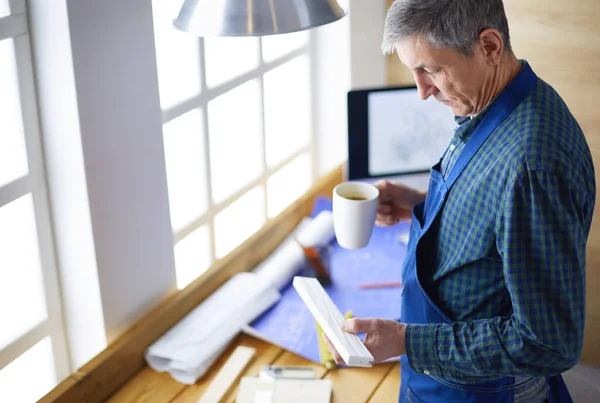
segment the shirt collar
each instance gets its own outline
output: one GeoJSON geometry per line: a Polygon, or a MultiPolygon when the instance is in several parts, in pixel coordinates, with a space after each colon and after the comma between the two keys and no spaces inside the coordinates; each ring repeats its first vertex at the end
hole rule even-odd
{"type": "Polygon", "coordinates": [[[463,142],[467,142],[471,135],[475,130],[485,114],[488,108],[486,107],[485,109],[472,118],[468,116],[455,117],[455,120],[459,126],[457,127],[456,132],[456,136],[463,142]]]}
{"type": "Polygon", "coordinates": [[[454,116],[454,119],[456,123],[460,126],[461,126],[472,118],[468,117],[470,116],[454,116]]]}

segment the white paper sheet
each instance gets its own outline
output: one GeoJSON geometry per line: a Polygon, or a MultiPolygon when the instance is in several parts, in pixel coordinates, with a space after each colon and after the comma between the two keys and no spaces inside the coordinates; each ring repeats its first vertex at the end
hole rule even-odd
{"type": "Polygon", "coordinates": [[[323,379],[311,380],[279,379],[275,381],[263,380],[251,377],[242,377],[240,384],[240,388],[236,399],[236,403],[304,403],[308,402],[315,403],[329,403],[332,395],[332,381],[323,379]]]}

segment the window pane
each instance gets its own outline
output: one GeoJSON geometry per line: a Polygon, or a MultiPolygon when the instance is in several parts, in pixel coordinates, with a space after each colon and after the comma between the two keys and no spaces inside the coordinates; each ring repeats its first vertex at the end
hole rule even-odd
{"type": "Polygon", "coordinates": [[[19,91],[13,39],[0,40],[0,187],[28,173],[28,167],[19,91]]]}
{"type": "Polygon", "coordinates": [[[200,58],[198,37],[177,30],[171,23],[178,14],[183,0],[153,0],[152,4],[153,8],[155,40],[161,107],[165,109],[198,95],[201,89],[200,58]]]}
{"type": "Polygon", "coordinates": [[[206,78],[208,87],[214,87],[243,74],[259,66],[259,38],[242,38],[220,37],[206,37],[204,40],[205,47],[206,69],[206,78]]]}
{"type": "Polygon", "coordinates": [[[224,257],[260,229],[265,222],[264,209],[264,188],[260,186],[250,191],[221,212],[215,218],[215,235],[216,257],[220,259],[224,257]]]}
{"type": "Polygon", "coordinates": [[[37,401],[52,389],[57,384],[57,379],[54,367],[54,362],[50,338],[45,338],[29,350],[1,370],[0,371],[0,402],[23,403],[29,403],[37,401]]]}
{"type": "Polygon", "coordinates": [[[265,94],[265,124],[266,146],[266,158],[269,166],[277,165],[299,149],[309,144],[311,129],[310,96],[310,81],[308,57],[303,56],[295,59],[265,74],[264,78],[265,94]]]}
{"type": "Polygon", "coordinates": [[[247,184],[260,176],[263,168],[262,157],[261,101],[258,82],[253,80],[211,101],[208,106],[210,150],[211,162],[211,179],[213,199],[216,203],[220,203],[247,184]]]}
{"type": "Polygon", "coordinates": [[[178,231],[198,218],[206,212],[208,201],[206,197],[206,174],[204,165],[205,153],[203,139],[202,116],[201,110],[196,109],[181,116],[165,124],[163,128],[168,187],[172,227],[174,231],[178,231]]]}
{"type": "Polygon", "coordinates": [[[175,246],[175,257],[177,284],[179,289],[183,289],[208,269],[211,263],[210,243],[208,226],[202,226],[180,241],[175,246]]]}
{"type": "Polygon", "coordinates": [[[9,0],[0,0],[0,18],[10,15],[9,0]]]}
{"type": "Polygon", "coordinates": [[[263,47],[262,48],[263,59],[266,63],[274,60],[308,44],[309,36],[309,31],[300,31],[293,33],[276,35],[264,36],[262,40],[263,47]]]}
{"type": "Polygon", "coordinates": [[[0,324],[0,349],[4,347],[47,318],[42,276],[37,239],[37,234],[31,195],[27,195],[0,208],[0,324]]]}
{"type": "Polygon", "coordinates": [[[293,160],[292,162],[270,177],[267,182],[267,205],[269,218],[275,217],[307,191],[311,184],[311,162],[309,154],[303,154],[293,160]]]}

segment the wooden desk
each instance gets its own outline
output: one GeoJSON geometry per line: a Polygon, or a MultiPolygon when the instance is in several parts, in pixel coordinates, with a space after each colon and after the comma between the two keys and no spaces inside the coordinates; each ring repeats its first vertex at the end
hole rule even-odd
{"type": "MultiPolygon", "coordinates": [[[[147,367],[143,369],[108,400],[109,403],[141,402],[158,403],[196,403],[202,395],[218,371],[238,344],[256,349],[256,354],[254,359],[244,372],[243,376],[257,376],[261,366],[270,364],[283,365],[295,365],[310,366],[316,369],[318,376],[333,381],[332,403],[392,403],[397,402],[400,383],[399,368],[399,363],[378,364],[372,368],[346,368],[327,370],[324,366],[313,363],[301,357],[280,348],[247,335],[242,334],[238,336],[221,358],[217,361],[205,376],[198,381],[195,385],[187,386],[174,381],[168,374],[158,373],[147,367]]],[[[235,402],[238,389],[236,384],[224,402],[231,403],[235,402]]]]}

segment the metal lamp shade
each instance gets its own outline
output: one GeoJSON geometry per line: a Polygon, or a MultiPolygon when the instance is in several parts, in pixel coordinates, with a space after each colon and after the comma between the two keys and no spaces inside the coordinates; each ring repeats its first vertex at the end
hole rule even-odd
{"type": "Polygon", "coordinates": [[[202,36],[261,36],[294,32],[324,25],[338,20],[344,16],[345,12],[339,5],[336,0],[185,0],[178,16],[174,21],[174,25],[180,30],[202,36]]]}

